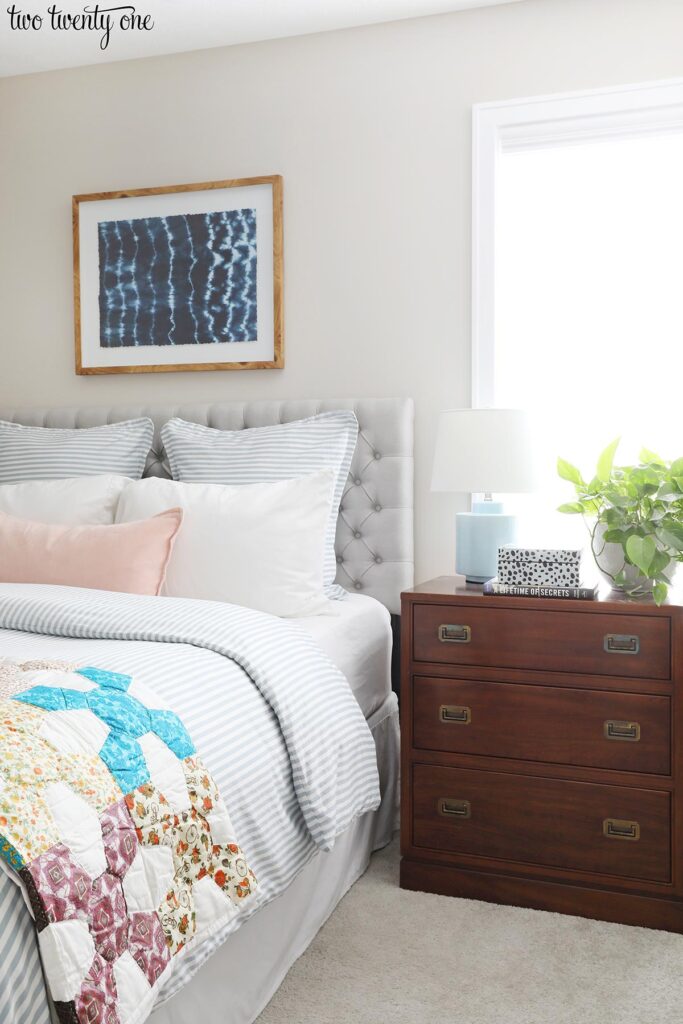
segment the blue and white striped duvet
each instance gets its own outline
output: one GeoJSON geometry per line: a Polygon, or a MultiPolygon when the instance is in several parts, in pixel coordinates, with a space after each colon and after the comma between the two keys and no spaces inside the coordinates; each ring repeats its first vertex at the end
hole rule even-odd
{"type": "MultiPolygon", "coordinates": [[[[166,598],[153,598],[43,586],[0,585],[0,656],[62,658],[132,674],[161,694],[180,714],[224,796],[233,824],[261,886],[251,912],[283,891],[319,847],[328,848],[354,818],[380,804],[375,749],[369,729],[345,679],[307,634],[292,624],[234,606],[166,598]]],[[[32,927],[20,893],[9,877],[0,872],[0,1020],[5,1024],[47,1024],[48,1015],[32,927]]],[[[161,994],[161,1002],[183,986],[235,925],[230,924],[215,938],[187,952],[161,994]]]]}

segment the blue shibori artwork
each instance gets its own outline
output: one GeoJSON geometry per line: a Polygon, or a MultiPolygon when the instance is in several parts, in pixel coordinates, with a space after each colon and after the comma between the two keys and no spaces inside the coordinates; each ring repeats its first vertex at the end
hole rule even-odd
{"type": "Polygon", "coordinates": [[[257,337],[257,280],[256,209],[240,209],[226,211],[98,222],[100,347],[105,348],[182,345],[255,341],[257,337]]]}

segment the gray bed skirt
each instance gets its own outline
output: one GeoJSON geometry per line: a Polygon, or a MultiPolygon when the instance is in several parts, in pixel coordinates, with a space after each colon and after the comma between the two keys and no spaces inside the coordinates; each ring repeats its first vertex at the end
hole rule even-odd
{"type": "Polygon", "coordinates": [[[199,1019],[205,1024],[252,1024],[276,992],[293,963],[303,954],[345,893],[366,870],[372,853],[389,843],[398,825],[400,743],[398,713],[395,695],[391,694],[369,721],[377,749],[383,800],[378,810],[359,817],[337,840],[330,852],[317,851],[286,890],[260,910],[226,941],[197,973],[186,987],[152,1013],[149,1024],[184,1024],[199,1019]]]}

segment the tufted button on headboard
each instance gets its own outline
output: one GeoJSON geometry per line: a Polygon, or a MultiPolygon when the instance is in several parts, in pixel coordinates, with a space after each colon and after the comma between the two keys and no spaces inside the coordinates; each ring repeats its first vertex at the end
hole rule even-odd
{"type": "Polygon", "coordinates": [[[19,409],[0,408],[0,419],[30,425],[73,428],[99,425],[148,415],[155,423],[154,442],[147,461],[145,476],[170,477],[170,472],[159,434],[164,422],[175,416],[222,430],[237,430],[286,422],[333,410],[352,408],[359,422],[359,438],[341,504],[336,533],[337,582],[352,592],[365,594],[380,600],[393,614],[400,612],[400,591],[413,585],[413,404],[411,399],[363,399],[359,400],[308,400],[229,402],[201,405],[153,406],[115,406],[107,408],[19,409]]]}

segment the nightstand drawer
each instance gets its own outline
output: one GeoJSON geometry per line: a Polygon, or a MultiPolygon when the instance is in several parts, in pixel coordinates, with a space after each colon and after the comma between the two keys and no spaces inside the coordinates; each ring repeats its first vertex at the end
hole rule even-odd
{"type": "Polygon", "coordinates": [[[413,771],[413,842],[416,847],[502,860],[660,882],[670,882],[671,870],[670,838],[670,796],[665,792],[562,781],[471,770],[415,765],[413,771]]]}
{"type": "Polygon", "coordinates": [[[670,626],[668,618],[656,616],[624,615],[538,610],[446,604],[414,605],[413,652],[416,661],[469,665],[661,679],[670,679],[670,626]]]}
{"type": "Polygon", "coordinates": [[[413,743],[418,748],[665,775],[670,774],[670,701],[668,697],[592,690],[423,677],[415,676],[413,683],[413,743]]]}

